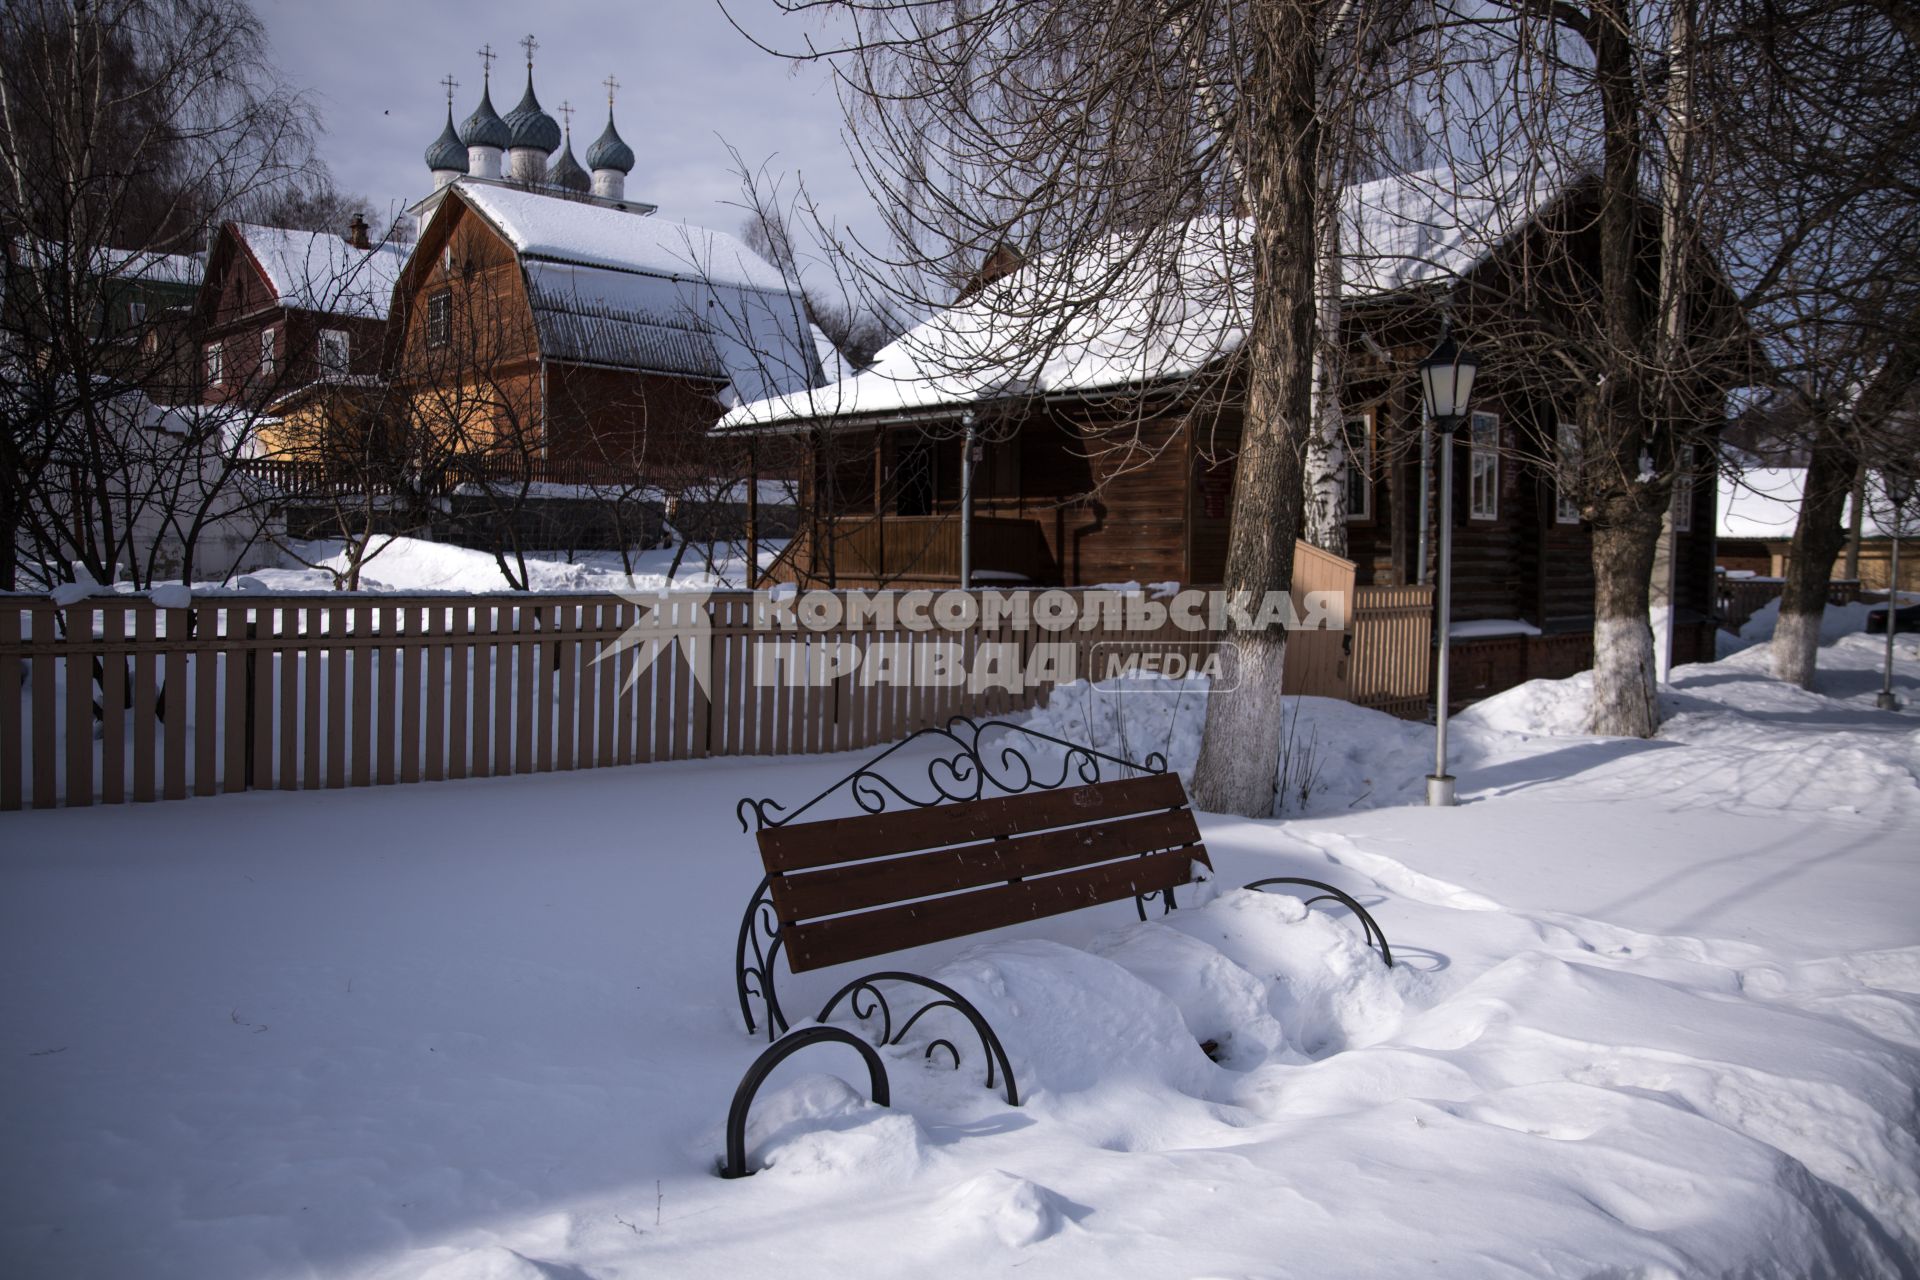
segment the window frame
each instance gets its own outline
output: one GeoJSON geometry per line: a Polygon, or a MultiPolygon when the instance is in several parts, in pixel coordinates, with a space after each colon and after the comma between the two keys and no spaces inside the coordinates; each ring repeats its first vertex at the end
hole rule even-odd
{"type": "Polygon", "coordinates": [[[442,288],[429,293],[426,300],[425,343],[429,349],[444,349],[451,346],[451,288],[442,288]]]}
{"type": "Polygon", "coordinates": [[[260,330],[257,366],[258,379],[264,382],[272,380],[278,373],[278,331],[271,325],[260,330]]]}
{"type": "Polygon", "coordinates": [[[1374,491],[1376,479],[1373,470],[1377,429],[1376,410],[1370,408],[1343,419],[1342,426],[1346,457],[1344,495],[1346,509],[1345,518],[1348,523],[1369,524],[1376,518],[1374,491]],[[1361,424],[1363,429],[1358,436],[1359,447],[1355,448],[1356,436],[1353,430],[1354,424],[1361,424]],[[1356,475],[1361,502],[1357,508],[1355,504],[1356,475]]]}
{"type": "Polygon", "coordinates": [[[1691,458],[1684,458],[1676,466],[1671,492],[1670,505],[1671,531],[1676,534],[1690,534],[1693,529],[1693,509],[1695,497],[1695,473],[1691,458]]]}
{"type": "Polygon", "coordinates": [[[351,355],[351,339],[349,330],[337,328],[326,328],[319,331],[315,348],[318,370],[321,376],[335,375],[344,376],[350,373],[351,355]],[[336,348],[338,353],[337,360],[333,354],[336,348]]]}
{"type": "Polygon", "coordinates": [[[207,387],[225,387],[225,377],[224,344],[220,339],[203,344],[203,370],[207,387]]]}
{"type": "Polygon", "coordinates": [[[1570,466],[1578,468],[1581,455],[1581,424],[1572,421],[1556,419],[1555,443],[1554,496],[1554,524],[1578,526],[1582,521],[1577,494],[1569,494],[1565,481],[1565,471],[1570,466]]]}
{"type": "Polygon", "coordinates": [[[1492,523],[1500,518],[1500,415],[1483,409],[1470,412],[1467,432],[1469,449],[1467,486],[1468,520],[1492,523]],[[1484,424],[1491,432],[1491,443],[1483,445],[1479,437],[1484,424]],[[1483,509],[1481,504],[1483,475],[1486,479],[1485,489],[1491,508],[1483,509]]]}

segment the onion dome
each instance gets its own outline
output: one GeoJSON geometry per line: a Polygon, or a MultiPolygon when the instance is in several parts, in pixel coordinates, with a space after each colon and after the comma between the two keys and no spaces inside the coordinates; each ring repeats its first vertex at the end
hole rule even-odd
{"type": "Polygon", "coordinates": [[[575,158],[568,134],[561,157],[553,166],[548,175],[549,185],[580,194],[588,194],[592,188],[591,178],[575,158]]]}
{"type": "Polygon", "coordinates": [[[610,107],[607,124],[602,134],[590,147],[586,155],[587,166],[594,171],[609,169],[625,174],[630,173],[636,164],[635,154],[617,132],[610,107]]]}
{"type": "Polygon", "coordinates": [[[448,171],[468,173],[469,163],[468,153],[454,127],[449,106],[445,127],[424,154],[428,168],[436,172],[448,171]]]}
{"type": "Polygon", "coordinates": [[[511,135],[508,125],[497,113],[490,99],[490,89],[484,86],[481,103],[460,127],[460,138],[465,146],[504,149],[510,144],[511,135]]]}
{"type": "Polygon", "coordinates": [[[504,119],[510,133],[509,147],[513,149],[533,149],[545,155],[559,149],[562,140],[560,125],[541,108],[534,91],[530,68],[526,89],[520,102],[504,119]]]}

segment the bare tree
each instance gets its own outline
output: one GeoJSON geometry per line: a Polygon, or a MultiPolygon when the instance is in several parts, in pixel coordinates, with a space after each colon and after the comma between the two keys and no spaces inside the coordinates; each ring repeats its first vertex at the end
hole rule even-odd
{"type": "Polygon", "coordinates": [[[280,187],[312,171],[311,116],[301,101],[278,85],[257,20],[241,0],[114,0],[84,5],[22,0],[0,10],[0,224],[8,273],[1,344],[0,510],[9,534],[0,541],[0,585],[125,573],[142,582],[158,568],[154,527],[187,530],[187,555],[213,515],[231,508],[229,482],[246,425],[243,415],[174,416],[158,430],[152,402],[191,398],[197,385],[182,303],[198,284],[198,251],[209,228],[250,196],[280,187]]]}
{"type": "MultiPolygon", "coordinates": [[[[1245,403],[1244,426],[1220,447],[1235,456],[1232,532],[1224,586],[1257,599],[1290,586],[1313,404],[1318,245],[1329,149],[1351,142],[1323,109],[1335,34],[1347,20],[1336,5],[1307,0],[1127,0],[1095,7],[1060,2],[817,4],[786,0],[783,10],[827,13],[844,39],[796,55],[833,61],[842,88],[852,152],[887,228],[885,245],[865,245],[870,292],[896,311],[927,316],[950,306],[958,289],[981,324],[905,336],[922,368],[978,390],[983,411],[1023,395],[1056,356],[1096,330],[1104,373],[1162,386],[1183,380],[1199,433],[1213,438],[1213,417],[1227,396],[1245,403]],[[990,254],[1028,264],[999,280],[975,274],[990,254]]],[[[1195,785],[1198,802],[1216,810],[1265,815],[1273,809],[1285,633],[1276,624],[1238,633],[1238,694],[1212,701],[1195,785]]],[[[1142,396],[1082,442],[1106,474],[1148,462],[1160,446],[1138,427],[1167,400],[1142,396]]],[[[1380,7],[1352,6],[1348,13],[1378,15],[1380,7]]]]}

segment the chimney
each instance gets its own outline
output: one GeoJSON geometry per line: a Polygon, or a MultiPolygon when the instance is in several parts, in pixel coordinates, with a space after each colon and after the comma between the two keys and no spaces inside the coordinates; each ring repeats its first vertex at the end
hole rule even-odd
{"type": "Polygon", "coordinates": [[[369,227],[363,216],[356,212],[353,217],[349,227],[347,238],[348,243],[354,248],[362,250],[370,250],[371,246],[369,235],[369,227]]]}

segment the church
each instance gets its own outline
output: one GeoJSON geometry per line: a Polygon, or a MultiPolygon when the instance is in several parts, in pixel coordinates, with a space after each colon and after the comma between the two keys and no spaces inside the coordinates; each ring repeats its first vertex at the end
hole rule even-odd
{"type": "Polygon", "coordinates": [[[709,439],[708,430],[729,407],[820,385],[825,378],[800,291],[734,236],[654,217],[656,206],[626,195],[637,157],[614,123],[614,79],[608,77],[606,125],[579,162],[570,130],[542,108],[534,87],[532,37],[526,38],[526,86],[518,104],[502,117],[491,102],[491,49],[483,50],[483,89],[478,105],[456,129],[450,79],[445,126],[425,152],[434,189],[409,210],[418,236],[394,286],[385,365],[397,400],[409,417],[413,452],[460,462],[487,476],[559,481],[635,480],[672,488],[736,470],[734,444],[709,439]]]}

